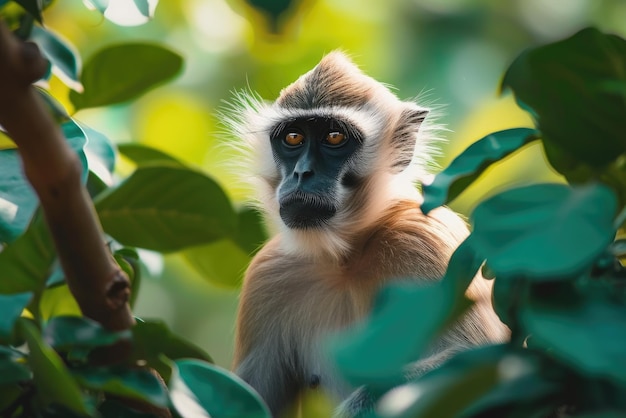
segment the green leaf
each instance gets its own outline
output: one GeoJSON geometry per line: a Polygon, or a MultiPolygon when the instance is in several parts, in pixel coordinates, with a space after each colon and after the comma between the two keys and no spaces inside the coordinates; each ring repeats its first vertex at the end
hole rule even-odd
{"type": "Polygon", "coordinates": [[[135,143],[125,143],[117,145],[118,151],[136,164],[139,165],[153,164],[153,165],[165,163],[171,165],[178,165],[183,166],[183,164],[172,156],[154,148],[135,143]]]}
{"type": "Polygon", "coordinates": [[[144,16],[149,18],[153,17],[150,14],[150,9],[149,5],[148,0],[133,0],[135,6],[140,13],[144,16]]]}
{"type": "Polygon", "coordinates": [[[502,81],[502,89],[511,88],[522,107],[530,109],[535,117],[544,142],[547,146],[548,157],[563,150],[578,160],[586,163],[593,167],[600,167],[614,160],[626,150],[626,139],[623,134],[626,130],[626,95],[623,87],[626,83],[626,41],[617,36],[604,34],[594,28],[587,28],[564,40],[525,51],[511,64],[502,81]]]}
{"type": "Polygon", "coordinates": [[[107,8],[109,4],[109,0],[85,0],[85,2],[92,6],[96,9],[102,13],[104,13],[107,8]]]}
{"type": "Polygon", "coordinates": [[[591,294],[583,301],[569,303],[549,304],[533,299],[524,304],[521,314],[521,319],[528,333],[532,335],[534,343],[549,348],[551,354],[588,376],[609,377],[623,385],[626,384],[626,370],[622,365],[626,364],[626,352],[624,348],[626,341],[626,312],[622,305],[618,305],[604,298],[600,299],[591,294]]]}
{"type": "Polygon", "coordinates": [[[259,11],[268,19],[271,32],[279,32],[281,21],[285,14],[296,5],[299,1],[291,0],[246,0],[246,2],[259,11]]]}
{"type": "Polygon", "coordinates": [[[485,394],[498,385],[532,371],[531,365],[526,362],[523,357],[510,352],[505,344],[478,348],[464,352],[452,358],[437,369],[425,375],[418,380],[396,388],[388,394],[381,398],[377,405],[377,414],[382,418],[399,418],[458,417],[469,406],[478,400],[485,394]],[[501,369],[507,365],[507,360],[512,367],[507,368],[508,374],[500,373],[501,369]]]}
{"type": "Polygon", "coordinates": [[[223,239],[210,244],[188,248],[183,253],[186,260],[205,278],[213,284],[229,288],[239,288],[242,282],[244,270],[250,261],[250,256],[246,253],[230,239],[223,239]]]}
{"type": "Polygon", "coordinates": [[[376,298],[372,312],[367,320],[332,338],[330,348],[338,370],[346,381],[354,386],[367,385],[377,390],[381,389],[385,390],[403,381],[406,364],[417,360],[424,355],[427,348],[434,340],[451,322],[460,317],[470,304],[467,299],[457,297],[450,289],[448,285],[440,282],[428,286],[407,282],[397,282],[388,285],[380,291],[376,298]],[[428,318],[428,321],[416,321],[415,318],[428,318]]]}
{"type": "Polygon", "coordinates": [[[38,0],[13,0],[18,4],[23,7],[25,11],[29,13],[37,22],[42,23],[42,17],[41,12],[43,8],[42,3],[38,0]]]}
{"type": "Polygon", "coordinates": [[[6,295],[0,294],[0,341],[6,341],[11,337],[16,322],[19,317],[32,298],[33,294],[29,292],[6,295]]]}
{"type": "Polygon", "coordinates": [[[82,89],[79,80],[79,76],[81,69],[81,63],[79,55],[71,45],[67,43],[50,30],[37,25],[32,28],[31,35],[32,40],[38,44],[42,50],[44,55],[49,59],[54,67],[58,70],[60,78],[72,89],[82,89]]]}
{"type": "Polygon", "coordinates": [[[144,166],[139,168],[118,187],[109,189],[96,198],[96,208],[105,231],[124,245],[145,248],[163,252],[179,250],[189,246],[211,242],[234,234],[236,226],[236,215],[226,195],[216,182],[202,173],[181,167],[171,166],[144,166]]]}
{"type": "Polygon", "coordinates": [[[89,168],[101,174],[103,169],[110,175],[114,170],[116,159],[116,151],[110,140],[102,133],[82,124],[81,128],[85,134],[87,141],[85,147],[85,151],[87,155],[89,163],[89,168]],[[96,168],[100,168],[100,170],[96,170],[96,168]]]}
{"type": "Polygon", "coordinates": [[[120,45],[108,47],[99,51],[85,63],[81,77],[84,93],[80,94],[74,91],[70,91],[70,99],[77,110],[91,107],[104,106],[128,101],[169,80],[179,73],[182,67],[182,57],[175,53],[159,45],[136,43],[126,43],[120,45]]]}
{"type": "Polygon", "coordinates": [[[67,112],[61,103],[60,103],[51,95],[45,90],[36,86],[36,90],[39,96],[43,101],[49,113],[53,118],[58,125],[62,125],[71,121],[71,119],[67,112]]]}
{"type": "Polygon", "coordinates": [[[44,343],[35,325],[28,320],[20,320],[21,330],[30,350],[28,361],[32,370],[38,398],[45,404],[58,403],[80,414],[89,415],[93,413],[92,408],[83,399],[79,387],[69,373],[62,360],[55,351],[44,343]]]}
{"type": "Polygon", "coordinates": [[[131,338],[131,331],[112,332],[105,329],[98,323],[86,317],[68,316],[57,316],[50,319],[44,328],[43,335],[46,342],[60,352],[68,351],[75,348],[90,349],[103,346],[111,345],[121,340],[131,338]]]}
{"type": "Polygon", "coordinates": [[[101,367],[97,368],[87,368],[73,369],[72,374],[76,379],[80,385],[93,390],[100,390],[120,397],[141,400],[157,406],[164,407],[168,405],[168,396],[165,388],[156,376],[146,370],[140,369],[132,369],[116,367],[101,367]]]}
{"type": "Polygon", "coordinates": [[[38,200],[32,188],[25,178],[22,172],[21,161],[17,149],[0,150],[0,242],[13,242],[26,228],[38,203],[38,200]]]}
{"type": "Polygon", "coordinates": [[[170,365],[165,363],[162,357],[163,355],[170,359],[174,360],[184,358],[193,358],[203,360],[207,362],[212,362],[211,357],[203,350],[171,332],[165,323],[161,321],[138,321],[136,325],[132,328],[133,338],[133,352],[132,356],[135,361],[144,360],[151,367],[153,367],[165,380],[170,374],[170,365]]]}
{"type": "Polygon", "coordinates": [[[614,235],[613,220],[616,214],[616,198],[612,191],[603,185],[593,184],[573,188],[558,184],[541,184],[508,190],[481,203],[473,213],[474,230],[472,234],[472,242],[478,253],[487,258],[489,265],[497,276],[526,276],[539,280],[558,280],[567,279],[591,265],[612,240],[614,235]]]}
{"type": "Polygon", "coordinates": [[[254,254],[261,248],[264,242],[268,239],[268,235],[266,231],[261,213],[256,208],[248,207],[243,207],[238,212],[238,226],[235,241],[246,254],[254,254]]]}
{"type": "Polygon", "coordinates": [[[184,418],[196,418],[200,417],[223,418],[239,417],[256,418],[270,418],[271,414],[261,398],[249,385],[232,373],[207,363],[195,360],[179,360],[175,362],[176,367],[169,384],[171,400],[177,411],[184,418]]]}
{"type": "Polygon", "coordinates": [[[515,128],[492,133],[474,143],[453,160],[450,165],[437,175],[431,184],[423,185],[424,201],[421,208],[425,214],[435,208],[448,203],[453,200],[471,184],[489,167],[494,163],[503,159],[515,151],[538,138],[536,130],[527,128],[515,128]]]}
{"type": "MultiPolygon", "coordinates": [[[[5,389],[5,385],[23,381],[31,380],[31,374],[29,369],[24,365],[25,356],[21,352],[4,346],[0,346],[0,388],[5,389]]],[[[2,410],[1,405],[0,410],[2,410]]]]}
{"type": "Polygon", "coordinates": [[[114,400],[107,399],[103,403],[98,406],[98,411],[102,417],[107,418],[154,418],[156,415],[149,413],[143,413],[135,410],[128,406],[114,400]]]}
{"type": "Polygon", "coordinates": [[[129,303],[132,309],[138,295],[141,282],[141,268],[139,254],[134,248],[124,247],[114,252],[114,258],[127,274],[131,282],[131,294],[129,303]]]}
{"type": "Polygon", "coordinates": [[[4,294],[37,291],[44,287],[55,258],[55,251],[51,237],[42,216],[36,216],[26,232],[0,253],[0,293],[4,294]]]}

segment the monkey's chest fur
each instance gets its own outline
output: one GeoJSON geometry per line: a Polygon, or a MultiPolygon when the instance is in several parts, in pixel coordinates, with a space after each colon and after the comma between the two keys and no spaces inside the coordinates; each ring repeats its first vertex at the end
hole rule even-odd
{"type": "Polygon", "coordinates": [[[349,390],[334,373],[332,363],[326,356],[324,346],[329,336],[363,318],[370,310],[375,293],[390,279],[405,277],[438,278],[444,273],[446,261],[458,241],[451,238],[418,233],[420,228],[439,221],[426,218],[417,211],[410,211],[411,216],[404,216],[401,222],[409,222],[413,228],[398,229],[396,225],[375,229],[357,244],[353,253],[344,264],[316,258],[286,256],[281,249],[281,236],[276,236],[256,255],[247,272],[241,299],[238,320],[239,336],[235,356],[238,374],[250,383],[266,400],[272,409],[274,397],[289,398],[288,394],[276,394],[276,388],[288,387],[295,392],[317,386],[338,399],[348,396],[349,390]]]}

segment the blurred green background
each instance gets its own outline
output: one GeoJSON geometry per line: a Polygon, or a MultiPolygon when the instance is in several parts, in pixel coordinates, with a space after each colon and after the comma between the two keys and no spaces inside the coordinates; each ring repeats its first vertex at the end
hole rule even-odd
{"type": "MultiPolygon", "coordinates": [[[[224,147],[224,127],[219,124],[219,113],[236,90],[248,88],[272,101],[282,88],[313,67],[324,54],[337,48],[349,53],[367,74],[396,88],[396,94],[405,100],[419,95],[423,104],[436,106],[442,112],[439,121],[448,129],[442,155],[437,159],[442,166],[472,142],[495,130],[533,124],[526,114],[517,108],[509,94],[499,98],[498,88],[501,75],[513,58],[525,47],[562,38],[587,25],[626,36],[626,1],[614,0],[301,0],[281,18],[277,32],[267,19],[242,0],[162,0],[157,6],[154,20],[139,26],[118,26],[75,1],[57,0],[46,13],[46,25],[74,44],[85,59],[100,48],[118,42],[136,40],[162,42],[185,57],[184,73],[174,82],[157,89],[127,105],[78,111],[74,116],[119,143],[132,141],[156,147],[207,172],[221,183],[238,205],[247,202],[250,194],[232,171],[234,155],[224,147]]],[[[228,249],[228,242],[211,243],[213,251],[225,247],[224,258],[210,264],[202,247],[184,254],[141,253],[149,276],[143,280],[135,311],[138,317],[164,319],[173,330],[207,350],[220,366],[230,366],[238,290],[217,285],[220,275],[243,273],[249,258],[228,249]],[[207,278],[191,267],[188,260],[206,264],[207,278]]],[[[468,215],[476,201],[520,181],[559,180],[546,166],[540,148],[533,146],[493,169],[452,204],[453,209],[468,215]]],[[[67,98],[68,89],[53,77],[50,87],[57,98],[67,98]]],[[[118,24],[131,18],[121,13],[118,24]]],[[[125,172],[123,160],[119,172],[125,172]]]]}

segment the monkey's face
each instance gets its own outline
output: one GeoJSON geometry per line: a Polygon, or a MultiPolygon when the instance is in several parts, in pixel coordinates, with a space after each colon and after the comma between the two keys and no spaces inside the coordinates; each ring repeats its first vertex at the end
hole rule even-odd
{"type": "Polygon", "coordinates": [[[340,188],[351,182],[351,174],[347,167],[350,160],[361,146],[362,141],[359,132],[348,124],[333,118],[321,117],[307,117],[293,119],[279,124],[272,130],[270,137],[274,158],[278,166],[281,177],[277,192],[281,218],[287,227],[294,229],[322,228],[336,213],[341,203],[339,200],[340,188]]]}

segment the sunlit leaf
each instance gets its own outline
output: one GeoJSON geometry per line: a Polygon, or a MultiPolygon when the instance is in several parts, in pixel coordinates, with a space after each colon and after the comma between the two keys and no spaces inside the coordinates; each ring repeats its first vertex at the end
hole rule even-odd
{"type": "Polygon", "coordinates": [[[80,57],[74,47],[70,45],[49,29],[35,25],[31,32],[31,37],[40,47],[45,55],[59,72],[55,72],[70,88],[80,90],[82,87],[79,81],[79,76],[81,69],[81,64],[80,57]]]}
{"type": "Polygon", "coordinates": [[[236,215],[226,195],[216,182],[202,173],[176,166],[144,166],[138,168],[132,175],[116,188],[112,188],[99,195],[96,201],[96,207],[104,230],[122,244],[160,251],[175,251],[189,246],[212,242],[223,237],[232,236],[236,227],[236,215]]]}
{"type": "Polygon", "coordinates": [[[626,151],[626,140],[623,134],[626,130],[626,120],[623,116],[626,111],[626,91],[623,87],[626,83],[626,41],[615,35],[604,34],[594,28],[587,28],[564,40],[523,52],[508,69],[502,81],[502,88],[511,88],[524,108],[529,108],[535,117],[544,142],[550,159],[554,156],[559,157],[561,150],[594,167],[600,167],[612,161],[626,151]]]}
{"type": "Polygon", "coordinates": [[[53,242],[42,216],[37,216],[33,221],[26,232],[0,253],[0,293],[5,294],[23,292],[36,291],[44,286],[55,257],[53,242]]]}
{"type": "Polygon", "coordinates": [[[116,158],[116,153],[115,148],[111,141],[103,134],[85,125],[81,125],[81,128],[85,134],[87,140],[86,142],[85,149],[89,162],[89,168],[93,170],[102,177],[100,171],[96,170],[96,164],[110,173],[112,173],[115,166],[116,158]]]}
{"type": "Polygon", "coordinates": [[[81,77],[84,93],[80,94],[74,91],[70,92],[70,99],[77,110],[91,107],[104,106],[128,101],[169,80],[179,73],[182,67],[182,58],[177,54],[159,45],[135,43],[126,43],[115,46],[111,46],[101,50],[85,62],[81,77]]]}
{"type": "Polygon", "coordinates": [[[482,174],[493,163],[501,160],[528,143],[537,139],[537,131],[529,128],[516,128],[492,133],[474,143],[453,160],[444,170],[437,175],[432,183],[423,185],[424,201],[421,207],[424,213],[428,213],[430,210],[448,203],[453,200],[482,174]]]}
{"type": "Polygon", "coordinates": [[[176,367],[169,384],[171,400],[177,411],[184,418],[197,418],[201,417],[222,418],[240,417],[259,418],[270,418],[271,414],[259,395],[245,382],[232,373],[213,365],[195,360],[179,360],[175,362],[176,367]]]}
{"type": "Polygon", "coordinates": [[[143,369],[133,369],[117,367],[103,367],[95,368],[85,368],[73,369],[72,374],[80,384],[82,386],[96,390],[101,390],[107,393],[126,398],[141,400],[157,406],[163,407],[168,404],[168,398],[166,390],[157,377],[148,371],[143,369]]]}
{"type": "Polygon", "coordinates": [[[574,188],[558,184],[541,184],[508,190],[481,203],[472,214],[474,229],[472,236],[473,244],[482,257],[486,257],[491,268],[497,276],[526,276],[540,280],[566,279],[589,266],[603,252],[614,236],[613,220],[616,214],[616,198],[610,189],[602,185],[594,184],[574,188]]]}
{"type": "Polygon", "coordinates": [[[25,292],[23,293],[19,293],[7,295],[0,294],[0,341],[7,341],[10,337],[13,331],[16,321],[20,316],[23,310],[32,298],[32,292],[25,292]]]}
{"type": "Polygon", "coordinates": [[[37,396],[45,404],[57,403],[63,405],[73,411],[85,415],[93,414],[92,408],[83,400],[80,389],[69,373],[62,360],[55,351],[43,342],[37,328],[28,320],[20,320],[21,330],[30,350],[28,362],[32,370],[37,391],[37,396]]]}

